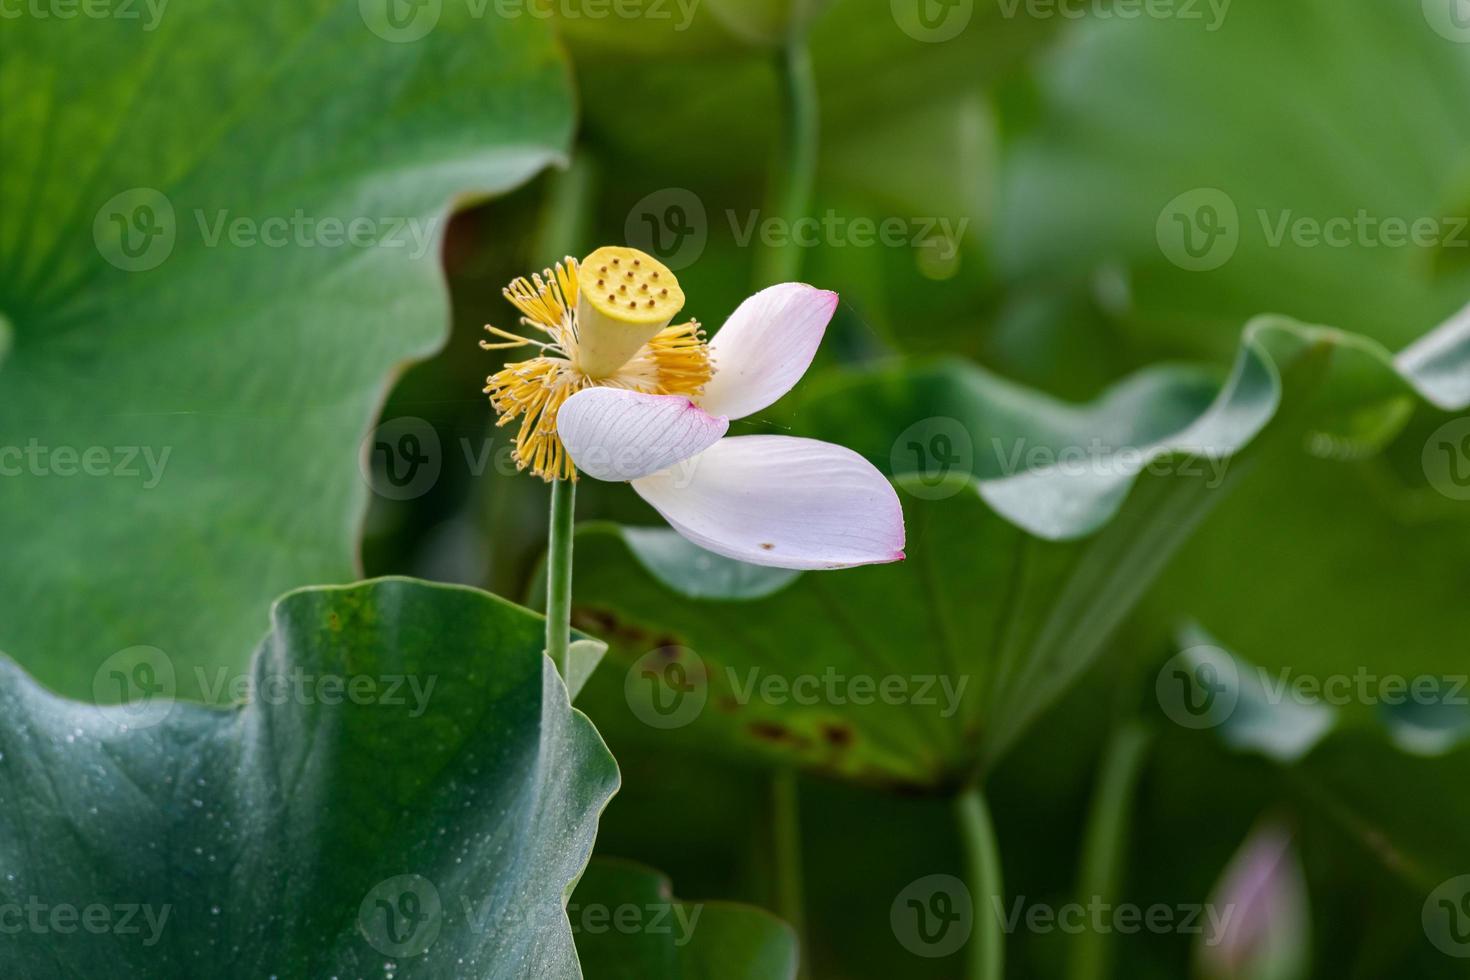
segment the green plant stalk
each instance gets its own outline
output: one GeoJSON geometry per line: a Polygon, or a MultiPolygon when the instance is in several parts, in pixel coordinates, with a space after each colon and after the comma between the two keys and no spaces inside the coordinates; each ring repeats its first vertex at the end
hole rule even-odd
{"type": "Polygon", "coordinates": [[[573,520],[575,501],[575,481],[558,479],[551,483],[547,576],[546,623],[546,651],[561,672],[564,681],[569,681],[570,624],[573,558],[573,520]]]}
{"type": "MultiPolygon", "coordinates": [[[[1082,855],[1078,900],[1085,905],[1096,899],[1113,904],[1121,883],[1135,788],[1147,756],[1151,733],[1141,721],[1129,720],[1113,734],[1104,752],[1102,767],[1089,815],[1082,855]]],[[[1072,952],[1069,974],[1070,980],[1107,980],[1111,973],[1111,962],[1108,954],[1109,934],[1088,929],[1078,935],[1072,952]]]]}
{"type": "Polygon", "coordinates": [[[957,798],[956,805],[959,829],[966,856],[968,886],[972,896],[974,929],[968,944],[968,980],[1004,980],[1004,936],[1000,911],[1003,900],[1003,884],[999,848],[990,811],[979,785],[973,785],[957,798]]]}
{"type": "MultiPolygon", "coordinates": [[[[820,128],[817,89],[809,50],[804,38],[795,38],[780,48],[777,63],[783,110],[783,128],[779,150],[774,162],[768,205],[770,212],[791,227],[798,219],[808,216],[814,189],[820,128]]],[[[767,248],[758,255],[755,270],[758,287],[795,280],[800,274],[801,249],[790,242],[783,247],[767,248]]]]}
{"type": "Polygon", "coordinates": [[[773,777],[771,783],[772,826],[775,852],[782,857],[776,865],[776,904],[781,915],[800,937],[804,929],[804,884],[801,864],[802,854],[799,820],[800,811],[798,801],[798,775],[794,769],[782,768],[773,777]]]}
{"type": "MultiPolygon", "coordinates": [[[[779,49],[776,63],[783,108],[783,129],[778,153],[773,159],[768,207],[790,225],[810,212],[815,179],[819,129],[818,95],[810,55],[804,36],[793,36],[779,49]]],[[[800,975],[806,976],[804,929],[804,892],[797,773],[789,768],[774,773],[770,785],[772,857],[774,871],[776,912],[795,930],[803,954],[800,975]]],[[[790,243],[783,248],[767,248],[756,255],[755,274],[757,288],[798,279],[801,263],[801,251],[790,243]]]]}

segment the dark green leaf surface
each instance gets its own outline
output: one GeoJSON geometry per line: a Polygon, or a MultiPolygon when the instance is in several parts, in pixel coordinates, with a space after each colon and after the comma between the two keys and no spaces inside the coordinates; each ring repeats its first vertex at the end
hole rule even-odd
{"type": "Polygon", "coordinates": [[[542,619],[484,592],[385,578],[355,586],[301,590],[281,598],[253,667],[255,701],[234,711],[146,698],[106,709],[61,699],[43,690],[11,662],[0,660],[0,906],[24,909],[25,923],[0,941],[0,976],[28,978],[309,978],[395,975],[402,978],[578,977],[564,898],[590,854],[599,815],[619,782],[615,764],[589,720],[574,710],[543,649],[542,619]],[[65,928],[66,916],[92,915],[100,929],[65,928]]]}
{"type": "Polygon", "coordinates": [[[392,31],[378,4],[318,0],[268,5],[194,1],[134,7],[137,18],[7,17],[0,51],[0,317],[8,321],[0,374],[0,645],[47,685],[73,695],[88,694],[94,671],[110,654],[138,643],[160,647],[181,666],[241,668],[269,601],[290,587],[354,578],[355,535],[369,492],[358,457],[376,462],[385,448],[363,438],[396,370],[442,343],[449,314],[437,257],[449,208],[457,199],[509,190],[561,156],[569,140],[573,114],[565,66],[543,21],[533,18],[474,17],[464,4],[434,4],[438,19],[415,41],[392,31]]]}
{"type": "MultiPolygon", "coordinates": [[[[604,725],[641,722],[654,738],[677,728],[679,738],[737,755],[787,759],[849,779],[949,787],[1004,754],[1041,711],[1082,675],[1125,615],[1227,487],[1250,470],[1244,453],[1269,428],[1291,438],[1370,453],[1390,438],[1429,383],[1418,373],[1401,373],[1388,352],[1372,341],[1275,317],[1248,326],[1234,370],[1222,386],[1191,367],[1156,368],[1125,380],[1087,407],[1069,406],[955,362],[920,371],[881,370],[816,389],[795,410],[796,431],[848,444],[895,475],[905,504],[908,561],[833,573],[807,574],[760,598],[712,595],[688,551],[686,575],[669,566],[671,546],[650,554],[654,534],[590,526],[581,531],[576,599],[582,629],[609,640],[628,673],[594,678],[589,709],[604,725]]],[[[1436,337],[1438,354],[1424,374],[1445,375],[1469,369],[1459,339],[1464,323],[1450,323],[1436,337]]]]}
{"type": "Polygon", "coordinates": [[[725,902],[693,903],[674,898],[668,879],[657,872],[629,862],[601,859],[593,861],[579,882],[568,909],[576,935],[577,949],[585,975],[591,980],[793,980],[798,964],[796,936],[788,926],[768,913],[754,907],[725,902]]]}

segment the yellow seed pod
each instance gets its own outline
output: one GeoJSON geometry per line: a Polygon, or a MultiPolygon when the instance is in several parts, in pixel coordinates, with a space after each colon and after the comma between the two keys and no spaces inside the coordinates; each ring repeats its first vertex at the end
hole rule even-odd
{"type": "Polygon", "coordinates": [[[644,252],[628,247],[604,246],[581,261],[578,303],[578,366],[592,379],[612,375],[673,319],[683,307],[685,298],[676,277],[665,265],[644,252]]]}

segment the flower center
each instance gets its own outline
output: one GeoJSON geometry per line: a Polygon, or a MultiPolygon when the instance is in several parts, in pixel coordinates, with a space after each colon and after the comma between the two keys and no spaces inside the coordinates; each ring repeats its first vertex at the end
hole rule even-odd
{"type": "Polygon", "coordinates": [[[590,379],[608,378],[624,366],[643,346],[668,325],[684,304],[684,295],[672,271],[652,257],[633,248],[606,246],[596,250],[582,262],[584,281],[577,303],[577,364],[590,379]]]}
{"type": "Polygon", "coordinates": [[[541,348],[541,356],[510,364],[488,378],[485,389],[502,426],[520,419],[514,455],[517,466],[545,479],[576,479],[576,473],[556,433],[556,413],[568,397],[589,386],[607,386],[658,394],[700,395],[714,371],[699,322],[668,325],[684,304],[684,295],[672,271],[652,257],[632,248],[603,247],[579,263],[571,257],[538,275],[513,281],[502,293],[522,314],[521,325],[546,335],[544,341],[486,325],[496,342],[481,341],[481,347],[493,350],[533,345],[541,348]]]}

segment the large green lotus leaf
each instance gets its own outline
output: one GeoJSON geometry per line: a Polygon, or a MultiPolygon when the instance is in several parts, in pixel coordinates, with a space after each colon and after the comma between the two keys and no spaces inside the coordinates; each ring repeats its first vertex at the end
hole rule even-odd
{"type": "Polygon", "coordinates": [[[1229,4],[1199,4],[1196,17],[1098,17],[1076,25],[1053,56],[1038,62],[1034,91],[1008,103],[1017,109],[1007,127],[1015,139],[1005,159],[995,241],[1005,274],[1016,283],[1121,270],[1128,285],[1111,304],[1119,314],[1172,349],[1228,351],[1240,321],[1265,309],[1357,331],[1397,348],[1463,302],[1470,282],[1470,117],[1461,109],[1470,90],[1470,45],[1451,19],[1453,4],[1404,0],[1349,4],[1320,0],[1238,0],[1229,4]]]}
{"type": "MultiPolygon", "coordinates": [[[[1262,756],[1278,766],[1280,802],[1310,812],[1349,838],[1361,858],[1366,855],[1411,886],[1427,892],[1470,866],[1470,838],[1457,830],[1470,816],[1470,751],[1458,737],[1405,738],[1405,716],[1434,707],[1465,717],[1463,671],[1432,686],[1395,681],[1388,686],[1303,685],[1285,672],[1274,672],[1222,645],[1196,625],[1179,635],[1180,651],[1161,669],[1154,692],[1174,734],[1199,733],[1216,740],[1231,753],[1262,756]],[[1348,710],[1340,700],[1357,689],[1397,710],[1379,715],[1348,710]]],[[[1359,685],[1350,666],[1340,676],[1359,685]]]]}
{"type": "MultiPolygon", "coordinates": [[[[1465,674],[1463,637],[1470,634],[1470,565],[1470,506],[1464,486],[1470,455],[1470,421],[1426,410],[1415,415],[1401,434],[1376,454],[1351,441],[1315,438],[1278,444],[1249,481],[1212,513],[1148,596],[1142,615],[1169,623],[1185,615],[1206,624],[1224,645],[1246,652],[1278,689],[1289,683],[1310,691],[1328,683],[1335,685],[1334,708],[1351,724],[1387,722],[1398,744],[1415,751],[1449,750],[1470,730],[1470,713],[1461,705],[1392,704],[1394,687],[1465,674]]],[[[1397,358],[1400,366],[1415,366],[1431,349],[1443,352],[1442,367],[1452,367],[1456,332],[1447,328],[1397,358]]],[[[1421,372],[1442,407],[1452,408],[1470,371],[1421,372]]]]}
{"type": "Polygon", "coordinates": [[[600,858],[591,863],[580,880],[568,908],[583,969],[592,980],[646,980],[651,977],[678,980],[788,980],[796,976],[798,961],[796,936],[789,926],[765,911],[749,906],[726,902],[693,903],[674,898],[668,878],[634,863],[600,858]]]}
{"type": "Polygon", "coordinates": [[[574,710],[543,649],[541,617],[483,592],[404,579],[382,579],[348,587],[312,588],[288,594],[274,607],[272,629],[255,656],[253,702],[231,710],[157,699],[141,686],[127,704],[101,708],[50,695],[8,659],[0,663],[0,908],[24,908],[27,924],[0,943],[0,975],[31,978],[318,977],[382,975],[429,978],[580,976],[564,899],[590,855],[598,817],[618,784],[617,767],[587,717],[574,710]]]}
{"type": "Polygon", "coordinates": [[[1437,351],[1423,371],[1402,371],[1381,345],[1334,330],[1265,317],[1249,326],[1233,371],[1222,384],[1187,366],[1152,369],[1125,380],[1085,407],[1062,403],[961,363],[881,369],[816,386],[792,411],[793,431],[850,445],[895,477],[905,505],[909,558],[903,563],[797,576],[737,569],[665,533],[597,524],[581,530],[575,599],[581,628],[609,640],[628,673],[605,672],[589,684],[590,712],[607,726],[636,719],[652,737],[677,728],[679,738],[726,752],[790,761],[855,780],[947,787],[1002,756],[1038,714],[1083,673],[1162,568],[1226,489],[1251,470],[1252,456],[1284,437],[1370,451],[1392,435],[1417,399],[1441,393],[1427,380],[1464,361],[1460,320],[1431,335],[1437,351]]]}
{"type": "Polygon", "coordinates": [[[465,4],[444,4],[435,22],[387,20],[380,4],[319,0],[261,5],[210,0],[166,5],[156,23],[140,3],[137,18],[8,18],[0,45],[0,313],[11,325],[0,373],[0,644],[47,685],[74,695],[89,693],[95,668],[112,652],[141,642],[164,649],[181,666],[242,665],[269,599],[294,586],[353,578],[356,529],[369,491],[358,464],[402,444],[402,433],[363,445],[373,415],[398,367],[442,342],[449,314],[436,254],[452,201],[511,188],[564,153],[573,120],[566,68],[545,25],[533,18],[474,18],[465,4]]]}

